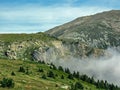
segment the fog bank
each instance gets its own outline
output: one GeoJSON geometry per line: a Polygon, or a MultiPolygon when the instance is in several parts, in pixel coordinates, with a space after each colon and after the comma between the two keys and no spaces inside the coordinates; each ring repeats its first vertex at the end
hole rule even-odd
{"type": "Polygon", "coordinates": [[[69,59],[64,59],[56,60],[52,61],[55,65],[60,66],[60,65],[64,67],[64,68],[68,68],[72,71],[79,71],[81,75],[82,74],[87,74],[89,76],[93,76],[95,79],[106,80],[110,83],[112,83],[120,86],[120,53],[117,52],[117,51],[110,49],[106,51],[110,53],[108,58],[102,57],[98,59],[94,58],[90,58],[83,60],[81,60],[77,58],[69,57],[69,59]]]}

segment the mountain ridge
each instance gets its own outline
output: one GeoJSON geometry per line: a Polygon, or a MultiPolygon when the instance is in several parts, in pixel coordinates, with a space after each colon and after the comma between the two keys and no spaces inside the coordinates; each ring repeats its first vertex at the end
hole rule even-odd
{"type": "MultiPolygon", "coordinates": [[[[55,29],[59,29],[58,30],[62,28],[64,29],[65,28],[69,29],[67,28],[71,27],[83,24],[83,25],[88,23],[93,24],[95,23],[94,20],[100,21],[97,23],[100,23],[102,19],[103,20],[107,21],[112,20],[110,19],[114,16],[113,20],[115,17],[116,21],[119,21],[120,14],[120,10],[110,10],[112,11],[101,12],[103,13],[98,13],[94,15],[86,16],[77,18],[74,20],[70,22],[64,24],[56,27],[45,32],[46,33],[52,35],[54,34],[56,37],[55,30],[55,29]]],[[[107,24],[105,22],[102,23],[107,24]]]]}
{"type": "Polygon", "coordinates": [[[49,30],[45,32],[45,33],[58,38],[64,40],[71,40],[76,41],[82,43],[86,43],[88,46],[93,47],[102,48],[115,47],[113,46],[117,47],[120,46],[120,15],[120,10],[111,10],[113,11],[108,11],[100,13],[94,15],[81,17],[76,19],[72,21],[62,25],[49,30]]]}

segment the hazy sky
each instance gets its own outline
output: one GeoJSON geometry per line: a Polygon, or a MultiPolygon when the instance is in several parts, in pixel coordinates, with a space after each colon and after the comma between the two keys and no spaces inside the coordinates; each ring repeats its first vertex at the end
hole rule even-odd
{"type": "Polygon", "coordinates": [[[44,31],[49,29],[67,22],[72,20],[78,17],[88,15],[95,14],[95,13],[113,9],[120,9],[120,0],[0,0],[0,33],[30,33],[44,31]]]}

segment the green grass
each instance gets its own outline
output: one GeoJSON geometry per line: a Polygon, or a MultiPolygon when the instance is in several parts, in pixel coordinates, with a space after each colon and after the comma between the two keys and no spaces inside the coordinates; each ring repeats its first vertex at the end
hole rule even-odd
{"type": "MultiPolygon", "coordinates": [[[[69,88],[71,84],[77,82],[75,81],[79,81],[78,80],[74,78],[74,80],[71,80],[67,78],[68,74],[64,72],[57,70],[50,69],[50,66],[45,64],[40,64],[36,62],[29,61],[15,60],[5,60],[1,59],[0,62],[0,80],[3,80],[1,79],[5,77],[10,78],[12,78],[15,82],[15,87],[13,88],[0,88],[0,90],[70,90],[68,89],[64,89],[60,87],[65,86],[69,86],[69,88]],[[54,78],[51,78],[47,77],[47,79],[45,79],[41,78],[43,74],[47,74],[48,70],[49,71],[51,70],[55,73],[53,74],[57,74],[58,76],[54,78]],[[29,74],[21,73],[23,72],[18,72],[20,66],[23,66],[24,68],[29,67],[29,74]],[[38,72],[38,69],[41,68],[45,71],[43,72],[38,72]],[[14,71],[16,75],[14,76],[11,75],[11,72],[14,71]],[[64,75],[64,79],[61,79],[61,75],[64,75]]],[[[91,87],[91,90],[98,90],[95,86],[86,82],[79,80],[84,87],[84,88],[88,88],[83,90],[90,90],[91,87]]]]}
{"type": "Polygon", "coordinates": [[[10,43],[18,41],[27,41],[25,40],[29,41],[40,40],[44,40],[42,41],[48,42],[50,40],[56,40],[54,38],[47,35],[43,33],[37,33],[35,34],[0,34],[0,41],[1,41],[5,42],[10,43]]]}

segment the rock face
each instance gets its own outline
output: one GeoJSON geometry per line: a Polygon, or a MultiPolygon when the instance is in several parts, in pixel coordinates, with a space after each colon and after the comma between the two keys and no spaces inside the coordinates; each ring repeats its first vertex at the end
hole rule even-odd
{"type": "Polygon", "coordinates": [[[67,51],[63,52],[64,51],[64,47],[62,47],[62,45],[60,41],[54,41],[52,42],[53,46],[49,46],[45,47],[47,46],[43,47],[39,47],[38,49],[34,50],[33,55],[34,59],[39,61],[43,61],[42,60],[46,62],[50,62],[52,59],[52,61],[55,60],[61,59],[60,58],[65,56],[65,52],[67,51]]]}

